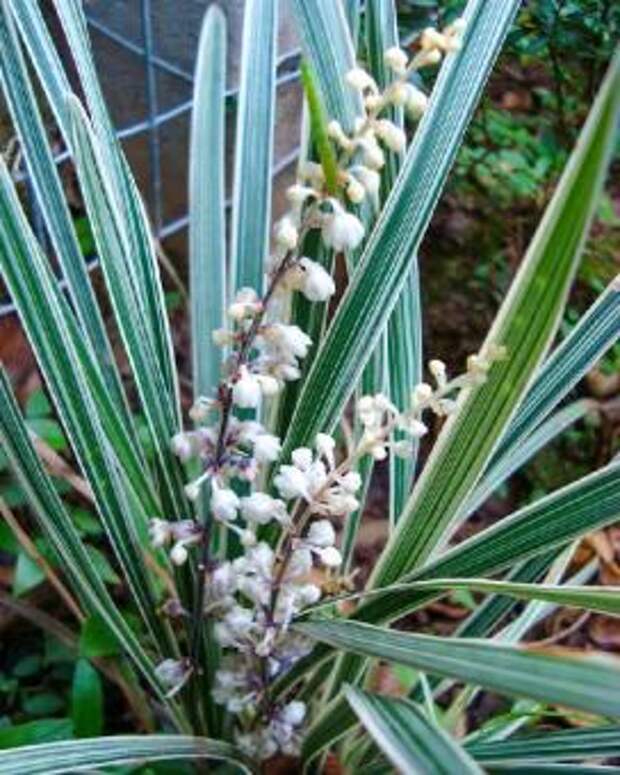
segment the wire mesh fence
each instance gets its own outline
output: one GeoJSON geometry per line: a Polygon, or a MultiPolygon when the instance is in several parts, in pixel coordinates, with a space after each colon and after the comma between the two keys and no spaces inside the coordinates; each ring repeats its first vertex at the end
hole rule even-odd
{"type": "MultiPolygon", "coordinates": [[[[171,217],[166,214],[165,201],[171,187],[180,185],[178,177],[167,179],[162,168],[162,133],[177,120],[184,119],[188,125],[192,107],[193,72],[174,61],[172,57],[158,51],[154,26],[154,13],[153,0],[131,0],[123,2],[106,0],[104,15],[97,15],[97,2],[85,4],[85,13],[96,50],[98,40],[126,55],[132,55],[142,72],[141,81],[135,87],[142,92],[140,113],[118,126],[117,137],[125,144],[145,139],[148,173],[142,182],[142,191],[147,202],[155,238],[162,242],[182,233],[189,223],[186,208],[171,217]],[[163,74],[168,80],[165,102],[160,97],[160,79],[163,74]]],[[[22,163],[15,172],[15,181],[23,184],[33,227],[42,246],[49,247],[43,221],[34,192],[29,183],[27,171],[22,163]]],[[[277,88],[279,92],[299,79],[300,49],[293,47],[278,58],[277,88]]],[[[294,147],[277,159],[273,171],[275,177],[292,164],[298,156],[298,148],[294,147]]],[[[15,311],[9,298],[0,299],[0,318],[15,311]]],[[[226,95],[230,110],[234,111],[239,90],[235,87],[227,90],[226,95]]],[[[70,163],[69,153],[62,150],[54,156],[58,166],[70,163]]],[[[84,257],[90,270],[98,265],[96,254],[84,257]]],[[[195,51],[185,52],[186,59],[192,61],[195,51]]],[[[207,10],[207,0],[200,5],[199,11],[207,10]]]]}

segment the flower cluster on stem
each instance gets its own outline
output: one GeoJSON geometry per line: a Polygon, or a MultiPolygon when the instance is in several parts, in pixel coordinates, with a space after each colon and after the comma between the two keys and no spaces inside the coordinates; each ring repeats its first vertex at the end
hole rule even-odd
{"type": "Polygon", "coordinates": [[[458,22],[443,31],[425,30],[420,39],[420,51],[410,60],[400,48],[387,50],[385,58],[395,77],[382,93],[366,71],[357,67],[345,77],[348,85],[362,94],[365,113],[349,135],[333,120],[328,129],[338,153],[338,191],[327,191],[322,166],[310,162],[301,167],[298,181],[288,189],[289,210],[274,228],[274,248],[267,270],[268,283],[264,295],[249,287],[238,290],[228,308],[228,325],[213,332],[214,341],[225,350],[223,377],[215,395],[200,398],[189,412],[195,429],[179,432],[171,441],[172,451],[184,462],[199,460],[201,473],[184,488],[191,502],[204,495],[209,504],[205,522],[152,520],[150,531],[152,546],[168,550],[172,564],[182,565],[195,550],[198,573],[193,612],[187,613],[178,599],[169,600],[162,610],[171,617],[191,616],[189,655],[181,660],[166,660],[157,669],[162,681],[176,693],[199,667],[198,657],[203,617],[210,617],[224,655],[216,676],[213,699],[237,717],[238,743],[250,754],[264,760],[279,751],[294,755],[299,747],[307,707],[296,698],[278,702],[270,696],[270,684],[310,651],[310,644],[289,627],[296,616],[343,582],[337,536],[339,524],[360,507],[358,496],[363,481],[355,468],[365,454],[379,461],[389,454],[411,455],[414,441],[427,433],[426,412],[444,416],[452,411],[457,390],[482,381],[497,351],[471,357],[465,375],[449,380],[444,363],[433,361],[428,365],[435,384],[420,383],[413,389],[409,407],[401,411],[384,395],[363,396],[356,407],[362,433],[350,453],[339,462],[335,438],[320,432],[310,446],[294,450],[289,460],[280,461],[282,442],[257,419],[247,419],[249,410],[260,413],[263,403],[277,395],[287,382],[301,378],[301,364],[313,344],[307,333],[278,316],[277,298],[299,292],[310,302],[325,303],[335,294],[335,284],[327,269],[301,253],[306,233],[318,229],[325,244],[336,252],[355,250],[365,237],[365,227],[351,208],[368,197],[376,199],[386,150],[402,152],[407,144],[404,132],[381,114],[391,107],[402,106],[417,119],[427,107],[427,97],[409,81],[412,74],[458,47],[462,24],[458,22]],[[210,556],[210,531],[214,522],[237,536],[243,552],[233,560],[210,556]],[[277,526],[279,538],[276,547],[260,539],[259,530],[269,524],[277,526]],[[255,486],[269,467],[276,465],[269,493],[255,486]],[[410,440],[393,442],[394,430],[404,431],[410,440]]]}

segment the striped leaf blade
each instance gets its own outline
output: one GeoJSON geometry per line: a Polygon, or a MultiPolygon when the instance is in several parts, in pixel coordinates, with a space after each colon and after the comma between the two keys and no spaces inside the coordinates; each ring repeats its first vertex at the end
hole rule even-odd
{"type": "Polygon", "coordinates": [[[445,425],[406,507],[398,528],[392,536],[373,574],[371,584],[382,584],[394,580],[423,563],[430,554],[447,541],[464,499],[470,494],[500,440],[504,429],[514,414],[557,329],[604,178],[613,144],[620,103],[620,59],[619,55],[613,62],[567,167],[485,343],[485,348],[494,345],[506,348],[506,358],[493,364],[484,385],[463,391],[457,409],[445,425]]]}
{"type": "Polygon", "coordinates": [[[218,6],[214,5],[207,10],[200,38],[196,68],[190,154],[189,228],[191,321],[192,331],[192,372],[195,397],[214,394],[220,378],[222,352],[212,340],[212,331],[224,325],[226,299],[226,273],[225,150],[226,20],[218,6]]]}
{"type": "Polygon", "coordinates": [[[54,548],[63,565],[63,571],[79,598],[84,601],[90,611],[101,617],[125,652],[160,698],[164,700],[164,693],[155,674],[155,667],[150,657],[146,654],[136,635],[128,625],[111,598],[95,564],[74,524],[73,520],[63,505],[49,476],[44,471],[12,393],[7,375],[2,369],[0,375],[0,435],[2,446],[43,532],[54,548]]]}
{"type": "Polygon", "coordinates": [[[423,775],[433,773],[440,775],[451,775],[457,773],[482,775],[483,771],[467,753],[437,725],[430,722],[415,704],[408,700],[374,695],[352,687],[346,687],[346,697],[356,715],[386,756],[400,772],[423,775]]]}
{"type": "Polygon", "coordinates": [[[250,287],[261,293],[263,289],[265,266],[268,257],[271,202],[276,72],[276,41],[278,10],[277,0],[249,0],[245,5],[244,16],[239,99],[238,103],[231,243],[231,294],[242,287],[250,287]]]}
{"type": "Polygon", "coordinates": [[[119,411],[124,411],[126,422],[130,420],[118,372],[102,318],[87,271],[85,259],[80,248],[52,153],[50,148],[11,13],[7,1],[3,0],[0,18],[0,65],[4,95],[7,101],[27,164],[30,176],[50,238],[61,266],[76,313],[86,337],[96,356],[110,390],[115,398],[119,411]]]}
{"type": "MultiPolygon", "coordinates": [[[[54,2],[54,6],[65,33],[92,119],[100,138],[113,193],[118,208],[126,214],[123,223],[125,240],[131,247],[126,257],[126,271],[134,291],[134,304],[143,314],[145,336],[149,338],[166,386],[166,392],[160,399],[168,403],[171,411],[179,418],[178,382],[163,290],[150,225],[136,185],[118,144],[100,87],[89,42],[88,30],[81,2],[54,2]]],[[[73,128],[67,97],[72,91],[62,63],[48,30],[38,4],[6,0],[10,5],[22,37],[67,147],[73,151],[73,128]]]]}
{"type": "MultiPolygon", "coordinates": [[[[605,717],[620,716],[620,699],[616,693],[620,688],[620,669],[618,661],[612,658],[579,654],[560,654],[560,650],[530,649],[478,640],[448,638],[399,632],[353,621],[315,620],[295,625],[297,631],[327,643],[333,647],[368,657],[394,662],[454,679],[512,696],[533,698],[545,703],[563,705],[605,717]]],[[[305,758],[312,758],[334,739],[335,729],[317,725],[309,733],[304,743],[305,758]]],[[[354,717],[349,715],[348,725],[354,722],[354,717]]]]}
{"type": "Polygon", "coordinates": [[[226,762],[235,767],[237,771],[252,773],[253,769],[238,750],[230,744],[219,740],[183,735],[118,735],[114,736],[35,745],[4,751],[0,763],[0,773],[7,775],[59,775],[68,771],[77,772],[98,770],[99,768],[141,764],[147,762],[212,760],[226,762]]]}

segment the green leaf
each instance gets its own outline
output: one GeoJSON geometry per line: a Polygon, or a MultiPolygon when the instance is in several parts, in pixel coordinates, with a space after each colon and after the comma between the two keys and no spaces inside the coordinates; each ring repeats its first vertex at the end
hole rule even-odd
{"type": "Polygon", "coordinates": [[[104,767],[173,760],[212,760],[229,762],[244,772],[250,773],[254,771],[235,747],[225,742],[206,738],[175,735],[121,735],[115,736],[29,746],[8,751],[0,758],[0,774],[5,775],[60,775],[67,772],[88,771],[104,767]]]}
{"type": "MultiPolygon", "coordinates": [[[[545,703],[561,704],[597,715],[614,717],[620,715],[620,669],[614,659],[584,655],[570,657],[559,654],[559,650],[530,649],[471,639],[442,638],[433,636],[398,632],[354,621],[317,621],[295,624],[296,631],[327,643],[336,648],[366,656],[395,662],[513,696],[533,698],[545,703]]],[[[306,738],[304,748],[306,758],[311,758],[332,741],[339,730],[317,722],[306,738]]],[[[350,715],[348,725],[354,721],[350,715]]]]}
{"type": "Polygon", "coordinates": [[[493,458],[493,465],[501,458],[509,457],[590,369],[620,337],[620,282],[616,278],[607,288],[542,366],[537,375],[493,458]]]}
{"type": "Polygon", "coordinates": [[[384,697],[363,692],[353,687],[346,687],[346,697],[356,715],[386,756],[401,773],[412,773],[446,775],[474,773],[482,775],[483,771],[469,755],[437,725],[431,723],[415,704],[407,700],[384,697]]]}
{"type": "Polygon", "coordinates": [[[224,326],[226,299],[225,181],[224,177],[225,149],[226,24],[225,18],[217,5],[212,5],[205,16],[199,45],[195,78],[190,157],[190,191],[189,198],[190,220],[190,284],[192,343],[192,372],[195,397],[213,394],[220,378],[222,353],[212,340],[212,331],[224,326]]]}
{"type": "Polygon", "coordinates": [[[620,728],[615,725],[581,729],[571,729],[559,731],[547,731],[543,733],[534,733],[502,740],[479,740],[466,744],[466,749],[479,761],[486,765],[522,763],[530,761],[554,761],[586,759],[595,757],[606,758],[620,755],[620,728]]]}
{"type": "Polygon", "coordinates": [[[18,553],[16,565],[14,571],[12,591],[14,596],[18,597],[23,595],[30,591],[45,580],[45,575],[37,563],[28,555],[24,551],[18,553]]]}
{"type": "Polygon", "coordinates": [[[50,238],[60,262],[77,316],[86,337],[95,352],[108,386],[119,408],[124,410],[126,421],[130,418],[110,345],[88,274],[85,261],[72,224],[72,219],[48,141],[10,10],[7,1],[3,0],[0,18],[0,71],[3,89],[28,167],[30,176],[50,238]]]}
{"type": "Polygon", "coordinates": [[[7,749],[46,743],[71,738],[73,733],[73,724],[71,719],[67,718],[59,719],[43,719],[7,727],[0,728],[0,749],[7,749]]]}
{"type": "MultiPolygon", "coordinates": [[[[27,432],[4,371],[0,369],[0,440],[42,531],[50,542],[62,563],[63,571],[73,589],[85,603],[88,611],[97,613],[114,634],[124,651],[128,655],[162,701],[170,706],[155,672],[155,666],[109,595],[69,515],[65,509],[49,477],[44,470],[27,432]]],[[[176,709],[171,705],[172,714],[176,717],[176,709]]]]}
{"type": "Polygon", "coordinates": [[[409,585],[394,585],[393,590],[406,587],[422,590],[469,590],[492,594],[506,595],[525,600],[542,600],[569,607],[584,608],[612,616],[620,616],[620,593],[616,588],[607,586],[584,586],[529,584],[469,578],[459,579],[435,579],[428,581],[413,582],[409,585]]]}
{"type": "Polygon", "coordinates": [[[97,615],[94,615],[87,618],[83,624],[81,630],[79,642],[79,653],[82,657],[91,658],[114,656],[120,652],[118,640],[114,633],[104,619],[97,615]]]}
{"type": "MultiPolygon", "coordinates": [[[[124,215],[122,226],[124,239],[129,246],[126,256],[125,268],[133,289],[135,307],[143,312],[143,331],[157,357],[166,392],[161,398],[180,422],[178,383],[163,290],[160,279],[154,245],[147,216],[136,185],[121,151],[103,98],[90,48],[88,30],[81,3],[74,0],[53,3],[63,28],[93,123],[97,128],[116,205],[124,215]]],[[[67,147],[73,152],[72,123],[66,97],[72,90],[38,4],[27,4],[8,0],[31,59],[67,147]]]]}
{"type": "Polygon", "coordinates": [[[85,659],[79,659],[76,664],[74,672],[71,697],[72,707],[72,716],[75,736],[80,738],[95,737],[102,735],[104,721],[103,716],[103,687],[98,671],[85,659]]]}
{"type": "Polygon", "coordinates": [[[586,399],[573,403],[558,412],[545,421],[525,439],[519,438],[500,455],[495,456],[494,461],[489,467],[462,509],[462,515],[467,515],[472,513],[504,482],[517,471],[540,450],[574,423],[582,419],[596,409],[596,402],[586,399]]]}
{"type": "Polygon", "coordinates": [[[301,61],[301,77],[310,118],[310,136],[316,150],[316,154],[321,164],[325,178],[325,185],[328,193],[335,194],[337,189],[338,167],[335,151],[327,131],[328,119],[321,100],[318,84],[311,67],[306,59],[301,61]]]}
{"type": "Polygon", "coordinates": [[[331,0],[293,0],[292,7],[297,19],[297,27],[300,33],[304,50],[316,75],[328,118],[338,120],[346,131],[350,131],[357,116],[362,115],[362,104],[358,93],[345,85],[345,74],[355,66],[355,57],[354,48],[342,3],[331,0]]]}
{"type": "Polygon", "coordinates": [[[170,450],[169,440],[179,428],[178,418],[169,401],[165,382],[158,358],[145,327],[145,311],[135,303],[135,290],[127,274],[126,258],[132,248],[124,233],[125,212],[119,209],[114,195],[113,182],[106,166],[106,155],[83,109],[75,97],[69,95],[68,100],[73,129],[73,144],[76,169],[114,312],[140,397],[158,464],[158,472],[165,485],[161,488],[162,496],[167,497],[165,506],[180,518],[187,515],[187,503],[183,493],[181,466],[170,450]]]}
{"type": "Polygon", "coordinates": [[[495,345],[506,348],[506,359],[493,364],[484,385],[464,390],[459,397],[457,409],[445,425],[408,502],[402,517],[373,573],[371,586],[392,582],[421,564],[428,556],[446,542],[459,515],[462,503],[471,493],[500,440],[504,430],[527,390],[528,385],[554,335],[562,314],[569,286],[576,269],[611,153],[620,103],[620,59],[618,55],[611,67],[562,178],[482,349],[495,345]]]}
{"type": "MultiPolygon", "coordinates": [[[[402,171],[377,224],[366,244],[360,263],[344,296],[317,357],[306,380],[287,436],[283,453],[285,459],[294,448],[309,444],[318,431],[328,432],[332,429],[375,347],[406,281],[413,257],[421,240],[479,95],[518,5],[517,1],[507,0],[498,8],[473,0],[468,11],[468,31],[462,50],[456,55],[449,56],[438,80],[430,106],[409,150],[402,171]]],[[[322,83],[321,70],[334,70],[323,63],[333,48],[322,41],[332,40],[331,29],[329,35],[316,36],[316,52],[311,61],[322,83]]],[[[329,4],[313,2],[302,27],[325,22],[321,10],[329,4]]],[[[341,84],[343,75],[336,67],[331,79],[341,84]]],[[[334,109],[326,98],[329,113],[334,116],[334,109]]],[[[307,4],[297,1],[296,9],[307,4]]],[[[329,2],[330,9],[340,5],[329,2]]]]}
{"type": "Polygon", "coordinates": [[[231,238],[231,295],[243,287],[251,287],[261,294],[263,286],[265,267],[268,256],[270,229],[276,70],[277,0],[248,0],[244,6],[244,17],[240,85],[238,102],[231,238]]]}
{"type": "Polygon", "coordinates": [[[27,398],[25,406],[25,416],[29,419],[40,418],[47,417],[52,414],[52,407],[48,400],[44,390],[41,388],[37,388],[27,398]]]}

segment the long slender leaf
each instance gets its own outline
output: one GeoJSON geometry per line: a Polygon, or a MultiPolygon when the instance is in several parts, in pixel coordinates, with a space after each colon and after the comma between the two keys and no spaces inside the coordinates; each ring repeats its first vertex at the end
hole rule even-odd
{"type": "Polygon", "coordinates": [[[449,537],[464,499],[471,493],[526,391],[533,375],[555,333],[577,265],[611,153],[620,104],[620,59],[619,55],[612,64],[573,154],[506,299],[487,338],[485,347],[500,346],[506,348],[506,359],[491,365],[487,381],[481,386],[462,392],[458,408],[444,427],[410,499],[397,529],[381,557],[370,583],[376,585],[391,581],[418,566],[449,537]]]}
{"type": "MultiPolygon", "coordinates": [[[[513,696],[530,697],[546,703],[558,703],[598,715],[615,717],[620,715],[620,701],[616,693],[620,688],[620,663],[615,659],[578,655],[560,655],[559,650],[528,649],[477,640],[445,638],[397,632],[353,621],[318,620],[295,625],[297,631],[341,649],[362,655],[399,663],[418,669],[453,678],[513,696]]],[[[316,725],[305,740],[305,756],[310,759],[335,739],[338,729],[316,725]]],[[[349,724],[354,721],[350,715],[349,724]]]]}
{"type": "Polygon", "coordinates": [[[226,300],[226,286],[225,190],[224,179],[225,143],[226,28],[226,22],[219,6],[210,6],[204,21],[199,46],[196,69],[190,155],[190,285],[192,336],[192,370],[195,397],[213,394],[220,378],[221,351],[212,340],[212,331],[223,326],[226,300]]]}
{"type": "Polygon", "coordinates": [[[61,501],[49,477],[44,471],[34,448],[11,391],[9,382],[5,372],[0,370],[0,435],[3,449],[25,493],[42,530],[54,548],[63,565],[63,571],[80,597],[85,600],[90,610],[98,614],[153,689],[163,698],[163,692],[155,673],[154,665],[141,646],[136,635],[128,625],[112,600],[71,518],[61,501]]]}
{"type": "Polygon", "coordinates": [[[362,114],[362,104],[359,95],[346,87],[344,80],[346,73],[355,66],[355,50],[342,3],[331,0],[293,0],[292,6],[297,18],[297,25],[301,35],[304,49],[318,78],[324,104],[329,118],[338,120],[347,131],[351,131],[356,117],[362,114]]]}
{"type": "Polygon", "coordinates": [[[77,99],[70,97],[74,134],[73,144],[77,172],[110,296],[128,357],[130,361],[158,463],[159,473],[165,484],[161,494],[167,498],[165,506],[180,517],[187,516],[187,506],[182,487],[182,474],[180,466],[170,450],[169,441],[178,428],[176,414],[168,402],[161,399],[166,392],[165,382],[147,334],[141,309],[134,306],[135,295],[127,279],[124,256],[132,247],[125,241],[122,223],[125,214],[116,208],[101,146],[91,128],[88,119],[77,99]]]}
{"type": "Polygon", "coordinates": [[[42,744],[4,751],[0,763],[0,773],[7,775],[58,775],[69,772],[92,771],[99,768],[159,761],[208,759],[232,763],[239,771],[251,773],[252,769],[238,750],[228,743],[206,738],[176,735],[121,735],[117,736],[42,744]]]}
{"type": "Polygon", "coordinates": [[[489,467],[460,512],[464,515],[472,513],[504,482],[517,471],[540,450],[574,423],[582,419],[596,408],[596,403],[587,399],[582,399],[561,410],[544,422],[524,440],[518,440],[500,456],[496,456],[496,462],[489,467]]]}
{"type": "Polygon", "coordinates": [[[277,0],[249,0],[245,5],[243,39],[241,61],[241,75],[237,125],[231,249],[231,293],[242,287],[252,287],[260,293],[263,287],[265,267],[269,248],[269,228],[270,224],[276,67],[277,0]]]}
{"type": "Polygon", "coordinates": [[[487,765],[502,763],[524,763],[530,761],[551,761],[574,760],[597,757],[606,758],[620,755],[620,726],[604,726],[584,729],[572,729],[553,732],[549,730],[543,734],[532,733],[504,740],[476,741],[465,745],[466,749],[479,761],[487,765]]]}
{"type": "Polygon", "coordinates": [[[127,422],[130,418],[112,352],[88,274],[84,257],[80,248],[55,163],[53,159],[35,96],[29,80],[27,68],[7,2],[3,0],[0,19],[0,66],[4,92],[28,167],[30,175],[51,240],[62,268],[76,313],[86,337],[95,352],[108,386],[116,400],[119,411],[124,411],[127,422]]]}
{"type": "Polygon", "coordinates": [[[98,509],[117,557],[127,577],[146,625],[162,645],[167,644],[156,610],[155,598],[150,577],[146,570],[137,532],[138,526],[146,523],[146,506],[154,500],[143,471],[139,471],[140,483],[146,490],[144,501],[129,498],[125,490],[125,466],[136,466],[136,452],[116,414],[105,386],[98,383],[100,372],[92,367],[92,353],[86,350],[65,299],[63,298],[25,218],[6,167],[0,161],[0,267],[50,388],[55,405],[70,438],[78,460],[92,487],[98,509]],[[113,442],[122,446],[122,469],[116,457],[121,451],[113,442]],[[133,511],[133,519],[126,518],[133,511]]]}
{"type": "Polygon", "coordinates": [[[387,757],[400,772],[423,775],[452,775],[456,773],[480,773],[484,772],[469,755],[437,725],[431,724],[415,704],[407,700],[384,697],[366,693],[352,687],[346,687],[346,695],[349,703],[361,722],[387,757]]]}
{"type": "MultiPolygon", "coordinates": [[[[430,107],[415,137],[396,185],[367,244],[359,266],[336,314],[316,360],[307,378],[285,444],[284,457],[296,447],[309,443],[317,431],[329,431],[335,424],[381,334],[406,280],[408,271],[481,90],[518,5],[517,0],[503,0],[493,6],[472,0],[467,15],[468,30],[463,48],[457,55],[451,55],[441,72],[430,107]]],[[[313,3],[313,15],[318,18],[321,14],[315,11],[313,3]]],[[[320,71],[320,66],[313,60],[314,67],[320,71]]]]}
{"type": "Polygon", "coordinates": [[[620,335],[620,280],[616,278],[580,320],[567,337],[542,366],[493,458],[493,465],[500,458],[508,456],[543,420],[617,340],[620,335]]]}
{"type": "MultiPolygon", "coordinates": [[[[65,32],[92,118],[99,134],[117,208],[126,214],[123,224],[125,241],[131,246],[126,257],[126,273],[133,289],[136,308],[142,310],[145,332],[157,357],[166,390],[160,398],[180,420],[178,384],[170,331],[154,245],[147,218],[138,190],[120,150],[100,87],[89,43],[88,30],[81,3],[71,0],[53,3],[65,32]]],[[[73,151],[73,127],[66,97],[72,91],[62,64],[37,3],[24,3],[8,0],[40,81],[68,148],[73,151]]]]}

